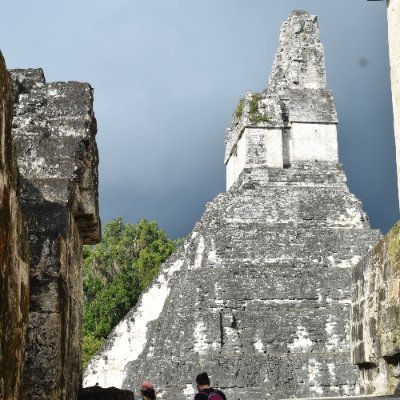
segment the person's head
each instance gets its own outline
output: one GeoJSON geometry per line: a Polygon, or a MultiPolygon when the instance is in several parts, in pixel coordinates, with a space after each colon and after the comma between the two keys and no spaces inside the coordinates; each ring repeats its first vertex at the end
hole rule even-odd
{"type": "Polygon", "coordinates": [[[196,380],[196,382],[198,390],[200,390],[205,389],[210,387],[210,381],[208,376],[206,372],[204,372],[197,375],[196,380]]]}
{"type": "Polygon", "coordinates": [[[155,400],[156,398],[155,390],[154,386],[151,382],[147,381],[145,381],[139,386],[141,393],[141,397],[142,395],[143,399],[150,400],[155,400]]]}

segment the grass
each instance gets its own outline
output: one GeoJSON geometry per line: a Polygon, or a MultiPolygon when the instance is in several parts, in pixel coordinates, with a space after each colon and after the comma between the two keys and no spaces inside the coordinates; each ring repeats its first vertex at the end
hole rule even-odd
{"type": "Polygon", "coordinates": [[[261,113],[259,109],[259,102],[262,98],[262,94],[260,93],[253,93],[250,100],[249,107],[249,116],[250,122],[254,123],[267,122],[269,121],[269,118],[261,113]]]}
{"type": "Polygon", "coordinates": [[[234,113],[235,117],[239,119],[241,118],[243,114],[245,101],[243,97],[239,100],[239,102],[234,113]]]}

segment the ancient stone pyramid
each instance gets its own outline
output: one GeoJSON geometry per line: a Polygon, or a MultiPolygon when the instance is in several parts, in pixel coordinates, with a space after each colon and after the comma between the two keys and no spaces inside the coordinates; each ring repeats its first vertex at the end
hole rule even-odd
{"type": "Polygon", "coordinates": [[[379,238],[379,232],[371,230],[360,203],[348,189],[344,173],[338,160],[336,127],[337,117],[331,93],[326,87],[324,55],[316,17],[296,10],[283,25],[277,54],[267,90],[262,93],[248,93],[239,103],[226,137],[227,192],[219,195],[211,202],[181,249],[164,264],[161,272],[139,301],[112,333],[106,344],[91,362],[85,373],[84,385],[116,386],[133,389],[144,379],[154,380],[163,399],[190,399],[195,392],[194,377],[204,370],[210,373],[214,385],[223,389],[230,399],[266,399],[353,394],[358,393],[358,370],[350,363],[349,342],[349,320],[351,268],[379,238]]]}

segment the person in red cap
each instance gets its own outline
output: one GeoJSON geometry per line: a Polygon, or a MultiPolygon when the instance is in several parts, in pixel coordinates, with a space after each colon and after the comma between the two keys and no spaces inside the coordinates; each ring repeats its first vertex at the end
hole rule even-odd
{"type": "Polygon", "coordinates": [[[156,398],[154,384],[148,381],[144,381],[139,387],[141,392],[142,399],[145,400],[155,400],[156,398]]]}

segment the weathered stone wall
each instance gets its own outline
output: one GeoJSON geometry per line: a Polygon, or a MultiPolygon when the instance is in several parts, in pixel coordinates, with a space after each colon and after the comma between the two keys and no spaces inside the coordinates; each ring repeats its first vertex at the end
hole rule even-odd
{"type": "Polygon", "coordinates": [[[11,80],[5,66],[3,57],[0,52],[0,400],[15,400],[20,399],[21,373],[24,362],[26,330],[28,322],[29,300],[29,255],[27,230],[22,215],[18,199],[18,177],[15,150],[11,135],[11,126],[13,110],[13,92],[11,80]]]}
{"type": "Polygon", "coordinates": [[[99,239],[99,223],[97,197],[98,178],[97,174],[98,158],[95,136],[97,130],[93,110],[93,98],[92,89],[89,85],[76,82],[46,83],[42,70],[37,69],[11,71],[15,86],[15,107],[13,123],[13,134],[16,145],[18,164],[21,176],[21,202],[28,226],[31,252],[30,275],[30,309],[26,361],[23,377],[23,396],[31,400],[42,399],[75,399],[81,383],[81,336],[82,314],[82,245],[94,243],[99,239]]]}
{"type": "Polygon", "coordinates": [[[282,129],[264,128],[253,128],[245,127],[241,137],[237,144],[234,152],[232,153],[226,166],[227,190],[232,186],[239,176],[241,171],[246,167],[254,166],[266,166],[270,167],[283,168],[282,133],[282,129]]]}
{"type": "Polygon", "coordinates": [[[338,162],[338,155],[337,132],[336,124],[325,124],[303,123],[292,123],[291,131],[289,139],[289,145],[290,163],[312,160],[338,162]]]}
{"type": "Polygon", "coordinates": [[[361,262],[353,268],[352,279],[353,283],[352,294],[352,324],[351,329],[352,359],[354,363],[358,365],[361,371],[361,387],[366,394],[393,394],[396,390],[400,394],[400,223],[397,223],[392,229],[361,262]]]}
{"type": "Polygon", "coordinates": [[[400,198],[400,39],[400,0],[387,0],[388,37],[389,45],[389,51],[391,74],[391,83],[392,97],[394,121],[394,129],[396,145],[397,172],[398,180],[399,200],[400,198]]]}

